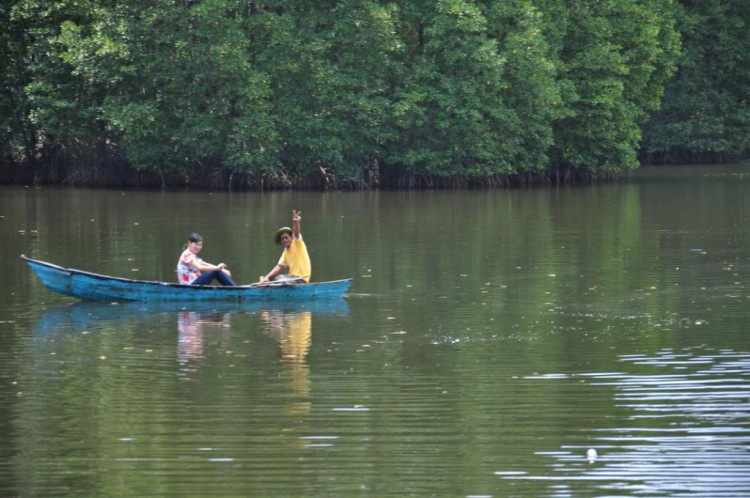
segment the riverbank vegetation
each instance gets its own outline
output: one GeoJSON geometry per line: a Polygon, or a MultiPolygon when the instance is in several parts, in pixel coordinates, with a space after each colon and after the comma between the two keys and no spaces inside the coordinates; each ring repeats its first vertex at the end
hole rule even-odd
{"type": "Polygon", "coordinates": [[[18,0],[0,6],[0,140],[1,182],[29,181],[87,185],[234,188],[496,185],[538,181],[561,181],[612,175],[637,167],[641,160],[661,162],[719,160],[750,152],[748,3],[741,0],[516,0],[302,1],[179,0],[172,2],[81,0],[18,0]]]}

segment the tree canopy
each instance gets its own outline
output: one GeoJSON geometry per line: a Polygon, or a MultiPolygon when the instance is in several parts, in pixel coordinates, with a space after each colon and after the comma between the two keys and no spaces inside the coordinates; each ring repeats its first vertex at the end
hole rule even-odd
{"type": "Polygon", "coordinates": [[[747,26],[750,15],[750,2],[742,0],[724,0],[692,1],[682,0],[677,11],[678,28],[683,38],[682,52],[678,60],[678,70],[674,78],[668,83],[662,109],[653,114],[645,130],[644,150],[649,161],[670,163],[726,160],[750,152],[750,31],[747,26]]]}
{"type": "Polygon", "coordinates": [[[395,0],[319,1],[179,0],[172,2],[85,0],[15,0],[0,6],[0,87],[0,149],[4,180],[27,178],[63,182],[96,182],[96,174],[108,173],[104,183],[155,176],[182,184],[265,186],[388,185],[503,182],[515,178],[612,174],[637,166],[642,130],[646,122],[645,152],[656,153],[716,151],[732,155],[749,151],[747,2],[648,0],[395,0]],[[664,109],[658,110],[667,84],[664,109]],[[680,34],[685,51],[680,55],[680,34]]]}

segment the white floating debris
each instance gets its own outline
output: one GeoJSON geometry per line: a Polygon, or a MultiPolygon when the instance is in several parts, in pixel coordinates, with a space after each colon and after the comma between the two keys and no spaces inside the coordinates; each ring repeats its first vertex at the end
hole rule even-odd
{"type": "Polygon", "coordinates": [[[596,460],[598,456],[597,451],[594,449],[588,449],[586,453],[587,461],[592,462],[596,460]]]}

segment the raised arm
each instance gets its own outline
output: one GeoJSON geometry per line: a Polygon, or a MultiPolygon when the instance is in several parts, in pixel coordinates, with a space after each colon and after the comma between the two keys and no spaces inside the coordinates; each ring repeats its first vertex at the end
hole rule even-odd
{"type": "Polygon", "coordinates": [[[299,211],[293,210],[293,235],[296,240],[299,240],[301,232],[300,229],[301,215],[301,211],[299,211]]]}

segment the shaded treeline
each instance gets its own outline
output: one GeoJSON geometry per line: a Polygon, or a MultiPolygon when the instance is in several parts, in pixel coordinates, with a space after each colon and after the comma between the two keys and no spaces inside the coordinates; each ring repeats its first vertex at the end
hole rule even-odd
{"type": "Polygon", "coordinates": [[[500,185],[538,181],[564,181],[610,175],[636,167],[644,125],[645,151],[650,159],[690,161],[708,154],[737,155],[748,151],[748,67],[747,2],[710,0],[700,2],[663,0],[462,0],[356,1],[292,0],[186,0],[170,2],[88,0],[6,1],[0,8],[1,65],[0,128],[1,182],[31,181],[86,185],[177,186],[232,188],[500,185]],[[649,118],[658,108],[667,87],[663,110],[649,118]]]}
{"type": "Polygon", "coordinates": [[[682,38],[682,51],[678,61],[678,71],[667,85],[661,109],[652,115],[644,130],[643,160],[653,163],[697,163],[733,160],[750,155],[750,30],[748,24],[750,17],[750,2],[742,0],[681,0],[677,5],[677,26],[682,38]]]}

